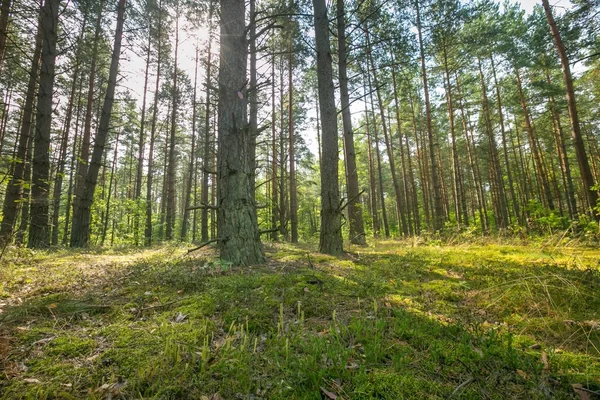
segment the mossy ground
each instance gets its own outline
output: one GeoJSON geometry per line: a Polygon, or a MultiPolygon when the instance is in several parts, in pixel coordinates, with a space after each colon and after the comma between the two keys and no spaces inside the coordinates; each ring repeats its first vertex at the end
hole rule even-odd
{"type": "Polygon", "coordinates": [[[232,268],[215,260],[212,250],[186,257],[184,248],[169,247],[141,250],[30,253],[24,250],[7,254],[0,267],[0,399],[101,399],[108,398],[197,399],[210,398],[239,399],[350,399],[499,398],[580,398],[573,386],[591,399],[600,389],[600,249],[502,245],[430,246],[412,242],[382,241],[368,248],[351,247],[345,257],[335,258],[317,254],[311,246],[265,245],[270,262],[256,268],[232,268]]]}

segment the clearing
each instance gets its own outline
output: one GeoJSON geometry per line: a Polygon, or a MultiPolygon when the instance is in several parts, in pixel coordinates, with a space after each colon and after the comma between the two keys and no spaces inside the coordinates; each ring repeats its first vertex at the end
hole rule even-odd
{"type": "Polygon", "coordinates": [[[294,399],[552,398],[593,399],[600,390],[600,250],[582,247],[567,248],[538,245],[473,245],[445,246],[381,240],[368,248],[351,247],[346,255],[338,259],[316,253],[310,245],[265,244],[269,261],[265,266],[241,269],[217,261],[211,249],[187,256],[184,248],[171,246],[144,250],[30,252],[21,248],[5,255],[0,266],[0,399],[66,399],[144,398],[161,399],[294,399]]]}

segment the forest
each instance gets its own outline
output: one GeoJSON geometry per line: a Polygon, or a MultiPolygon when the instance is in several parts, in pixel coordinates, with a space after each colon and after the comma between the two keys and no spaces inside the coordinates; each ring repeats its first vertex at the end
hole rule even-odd
{"type": "Polygon", "coordinates": [[[600,2],[596,0],[525,1],[447,0],[0,0],[0,399],[289,399],[558,398],[587,400],[600,397],[600,2]]]}

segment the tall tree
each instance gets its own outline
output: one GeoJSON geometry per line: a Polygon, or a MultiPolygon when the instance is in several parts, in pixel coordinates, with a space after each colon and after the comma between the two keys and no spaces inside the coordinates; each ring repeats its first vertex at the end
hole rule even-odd
{"type": "Polygon", "coordinates": [[[42,52],[43,30],[41,17],[38,24],[38,30],[35,40],[35,44],[29,76],[21,120],[18,145],[15,160],[15,166],[10,180],[7,187],[7,191],[4,199],[2,216],[3,215],[2,223],[0,227],[0,247],[10,241],[13,234],[19,206],[21,204],[26,165],[26,155],[31,145],[31,134],[33,119],[33,109],[40,67],[40,57],[42,52]]]}
{"type": "Polygon", "coordinates": [[[325,0],[313,0],[315,35],[317,58],[317,70],[319,101],[322,131],[321,199],[321,212],[320,251],[325,254],[338,255],[343,252],[343,244],[341,228],[341,216],[338,174],[338,145],[337,114],[335,103],[331,53],[329,35],[329,22],[325,0]]]}
{"type": "Polygon", "coordinates": [[[348,59],[346,37],[346,19],[344,4],[344,0],[337,0],[338,50],[338,67],[340,91],[342,120],[343,128],[344,158],[346,177],[346,188],[348,200],[349,235],[351,243],[359,245],[366,245],[366,241],[359,188],[355,149],[350,107],[350,101],[348,85],[347,63],[348,59]]]}
{"type": "Polygon", "coordinates": [[[28,248],[44,248],[50,245],[49,205],[50,177],[50,142],[53,110],[52,103],[54,88],[56,55],[57,57],[58,20],[60,0],[46,0],[42,12],[41,18],[44,35],[42,45],[41,62],[34,143],[34,151],[32,163],[32,180],[30,214],[30,224],[28,242],[28,248]]]}
{"type": "Polygon", "coordinates": [[[113,50],[112,54],[107,88],[102,109],[98,130],[95,139],[93,152],[89,168],[86,175],[85,184],[82,198],[77,211],[73,216],[73,225],[70,245],[73,247],[85,247],[89,245],[91,225],[91,208],[97,183],[99,170],[102,165],[102,161],[105,145],[109,132],[110,122],[114,101],[114,96],[117,80],[117,76],[121,51],[126,0],[119,0],[118,7],[117,24],[115,33],[113,50]]]}
{"type": "Polygon", "coordinates": [[[220,0],[221,9],[220,30],[221,45],[220,52],[219,86],[218,163],[217,173],[218,185],[218,240],[221,258],[236,265],[252,265],[261,263],[264,259],[258,228],[255,201],[252,196],[249,174],[253,173],[250,147],[251,143],[246,120],[246,105],[248,93],[246,85],[247,50],[245,18],[245,3],[237,0],[220,0]]]}
{"type": "MultiPolygon", "coordinates": [[[[542,0],[543,6],[557,52],[561,63],[566,91],[567,104],[569,116],[571,123],[571,132],[586,195],[588,203],[591,208],[596,208],[598,201],[598,189],[594,187],[594,180],[589,163],[582,135],[578,112],[574,86],[567,53],[551,9],[548,0],[542,0]]],[[[596,220],[600,222],[600,213],[594,210],[593,214],[596,220]]]]}

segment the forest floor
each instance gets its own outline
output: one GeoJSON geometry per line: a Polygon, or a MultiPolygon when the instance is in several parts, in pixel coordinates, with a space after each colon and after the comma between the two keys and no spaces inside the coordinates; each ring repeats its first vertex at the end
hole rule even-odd
{"type": "Polygon", "coordinates": [[[85,251],[31,252],[23,249],[9,251],[0,264],[0,399],[66,399],[347,399],[462,398],[519,399],[553,398],[594,399],[600,392],[600,249],[546,245],[428,245],[405,241],[379,241],[369,247],[351,247],[341,259],[318,254],[312,245],[265,244],[268,262],[260,267],[234,268],[217,260],[211,248],[187,255],[184,247],[85,251]]]}

